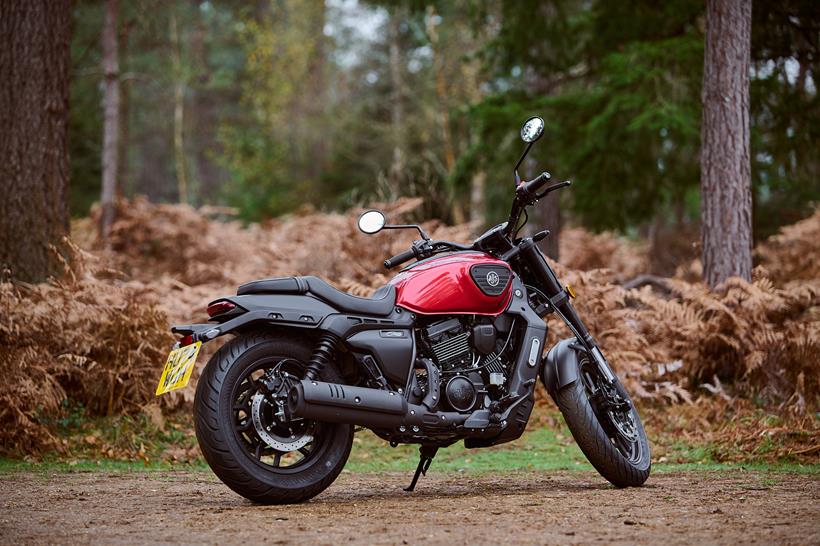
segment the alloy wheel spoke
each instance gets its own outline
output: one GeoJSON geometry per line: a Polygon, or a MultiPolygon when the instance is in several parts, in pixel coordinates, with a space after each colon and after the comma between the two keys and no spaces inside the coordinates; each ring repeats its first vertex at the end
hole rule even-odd
{"type": "MultiPolygon", "coordinates": [[[[259,393],[267,393],[265,382],[270,379],[277,379],[285,372],[284,364],[293,359],[279,358],[272,364],[269,359],[266,364],[257,367],[247,372],[236,389],[232,405],[234,430],[247,451],[249,457],[253,458],[264,466],[276,468],[288,468],[302,463],[315,452],[315,439],[314,423],[306,419],[297,419],[287,422],[280,422],[274,415],[275,408],[263,405],[258,416],[262,424],[274,438],[291,436],[291,441],[303,435],[311,435],[306,444],[294,450],[294,455],[298,449],[303,458],[293,458],[285,457],[288,453],[274,448],[263,440],[256,428],[260,423],[254,421],[254,398],[259,393]]],[[[300,369],[303,365],[297,361],[293,361],[300,369]]],[[[298,368],[292,371],[298,374],[298,368]]]]}

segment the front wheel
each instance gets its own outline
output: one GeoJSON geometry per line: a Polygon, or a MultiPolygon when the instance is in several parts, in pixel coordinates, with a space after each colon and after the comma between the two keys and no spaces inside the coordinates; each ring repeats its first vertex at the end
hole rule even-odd
{"type": "Polygon", "coordinates": [[[613,384],[609,384],[602,376],[596,365],[584,354],[579,363],[579,379],[564,387],[556,394],[555,399],[575,440],[589,461],[603,477],[617,487],[641,486],[649,476],[651,464],[650,450],[644,428],[630,398],[617,378],[613,384]]]}
{"type": "MultiPolygon", "coordinates": [[[[196,436],[205,459],[216,475],[234,491],[254,502],[269,504],[288,504],[302,502],[318,494],[330,485],[341,471],[350,453],[353,437],[352,425],[319,422],[307,419],[289,418],[277,393],[288,385],[281,379],[288,375],[302,378],[313,348],[311,342],[267,333],[252,333],[242,335],[228,342],[211,358],[199,380],[194,404],[196,436]]],[[[341,378],[331,362],[321,374],[324,381],[338,382],[341,378]]]]}

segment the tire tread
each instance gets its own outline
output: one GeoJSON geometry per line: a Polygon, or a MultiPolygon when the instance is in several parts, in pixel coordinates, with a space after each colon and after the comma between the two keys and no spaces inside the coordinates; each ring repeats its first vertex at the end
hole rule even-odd
{"type": "Polygon", "coordinates": [[[649,476],[651,466],[649,448],[643,427],[638,417],[638,431],[644,446],[644,457],[639,468],[630,463],[612,443],[600,424],[588,399],[582,382],[577,380],[556,393],[554,398],[576,442],[589,461],[602,476],[617,487],[633,487],[642,485],[649,476]]]}
{"type": "MultiPolygon", "coordinates": [[[[348,425],[333,425],[331,450],[336,451],[340,450],[341,456],[324,474],[321,479],[305,483],[305,478],[300,478],[300,473],[285,475],[269,474],[269,480],[264,481],[260,479],[234,455],[226,435],[233,433],[220,426],[220,395],[226,379],[231,368],[245,353],[261,344],[277,345],[292,350],[311,351],[304,343],[300,345],[291,338],[284,338],[273,333],[251,333],[233,339],[219,349],[207,364],[198,383],[194,405],[195,411],[195,431],[202,453],[214,473],[231,489],[252,501],[265,504],[289,504],[303,502],[322,492],[334,481],[346,463],[352,445],[353,427],[348,425]]],[[[325,370],[335,378],[339,375],[334,369],[325,370]]],[[[246,464],[255,464],[248,460],[246,464]]]]}

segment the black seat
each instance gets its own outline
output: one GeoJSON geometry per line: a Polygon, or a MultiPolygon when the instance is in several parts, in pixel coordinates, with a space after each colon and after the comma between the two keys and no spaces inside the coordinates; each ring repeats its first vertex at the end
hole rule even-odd
{"type": "Polygon", "coordinates": [[[320,278],[313,276],[289,277],[258,280],[243,284],[237,289],[237,295],[262,294],[304,294],[309,293],[342,311],[353,313],[382,316],[390,315],[395,305],[396,295],[395,288],[391,285],[386,285],[378,289],[371,298],[356,297],[338,290],[320,278]]]}

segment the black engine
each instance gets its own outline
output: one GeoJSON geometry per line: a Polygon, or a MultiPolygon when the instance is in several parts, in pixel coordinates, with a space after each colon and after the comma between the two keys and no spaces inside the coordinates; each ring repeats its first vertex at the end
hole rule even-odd
{"type": "MultiPolygon", "coordinates": [[[[458,317],[435,321],[418,331],[419,356],[430,359],[438,369],[440,380],[440,399],[454,411],[468,412],[481,408],[487,408],[493,400],[501,398],[506,392],[511,347],[512,327],[511,321],[501,318],[494,320],[487,318],[458,317]]],[[[416,370],[418,384],[425,395],[429,385],[424,367],[416,370]]]]}

